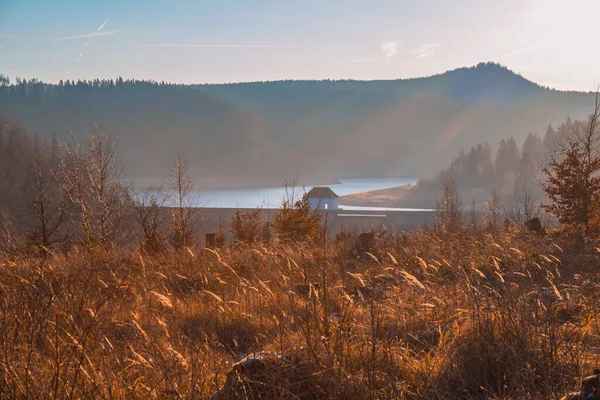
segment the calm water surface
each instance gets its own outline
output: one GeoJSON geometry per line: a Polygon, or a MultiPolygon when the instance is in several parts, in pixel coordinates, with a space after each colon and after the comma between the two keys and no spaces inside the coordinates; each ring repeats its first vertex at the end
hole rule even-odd
{"type": "MultiPolygon", "coordinates": [[[[208,190],[202,191],[197,194],[197,198],[196,205],[200,207],[213,208],[277,208],[281,206],[282,201],[285,197],[286,193],[286,188],[282,186],[278,187],[272,187],[249,189],[230,189],[208,190]]],[[[340,196],[369,191],[390,188],[410,184],[415,184],[418,179],[414,178],[399,178],[397,179],[349,179],[341,180],[339,184],[328,185],[334,192],[340,196]]],[[[302,194],[304,190],[308,192],[313,186],[296,187],[297,193],[302,194]]],[[[388,208],[368,207],[360,207],[361,210],[393,210],[388,208]]],[[[348,210],[357,209],[357,207],[348,206],[343,208],[348,210]]]]}

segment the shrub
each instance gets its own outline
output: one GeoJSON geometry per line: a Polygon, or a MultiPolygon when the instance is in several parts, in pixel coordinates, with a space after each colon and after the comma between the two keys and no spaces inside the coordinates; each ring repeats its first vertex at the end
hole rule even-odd
{"type": "Polygon", "coordinates": [[[282,242],[305,242],[313,240],[317,238],[321,232],[320,225],[321,225],[319,215],[311,210],[308,195],[304,194],[298,201],[289,200],[283,202],[282,207],[275,215],[272,225],[274,231],[278,239],[282,242]]]}
{"type": "Polygon", "coordinates": [[[251,211],[247,212],[237,211],[232,218],[231,225],[231,231],[237,241],[251,245],[257,242],[265,240],[265,225],[261,219],[261,209],[251,211]]]}

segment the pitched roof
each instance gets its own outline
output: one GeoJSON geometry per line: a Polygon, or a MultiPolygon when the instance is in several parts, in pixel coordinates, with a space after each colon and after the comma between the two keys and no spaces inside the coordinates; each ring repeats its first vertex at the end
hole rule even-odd
{"type": "Polygon", "coordinates": [[[313,187],[307,194],[309,198],[328,199],[334,199],[340,197],[335,193],[328,187],[313,187]]]}

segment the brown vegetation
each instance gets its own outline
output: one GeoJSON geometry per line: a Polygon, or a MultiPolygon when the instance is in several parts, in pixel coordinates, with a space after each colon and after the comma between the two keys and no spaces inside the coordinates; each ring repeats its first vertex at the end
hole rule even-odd
{"type": "Polygon", "coordinates": [[[166,198],[159,190],[132,196],[121,181],[114,143],[97,128],[84,145],[72,141],[61,152],[40,148],[14,127],[9,129],[3,171],[9,178],[0,182],[12,195],[27,187],[22,204],[9,198],[0,203],[15,215],[28,216],[28,222],[0,237],[0,398],[299,398],[306,399],[421,398],[555,398],[574,389],[583,377],[600,365],[600,242],[594,229],[598,212],[597,130],[594,115],[585,129],[564,137],[570,145],[558,147],[552,168],[550,198],[563,209],[553,210],[568,230],[546,232],[539,219],[522,228],[522,217],[536,214],[536,200],[526,192],[503,210],[495,190],[488,202],[483,224],[465,222],[460,199],[451,174],[441,187],[434,228],[403,235],[384,230],[356,235],[344,231],[331,241],[326,226],[311,209],[307,196],[296,196],[293,184],[270,225],[277,237],[274,242],[257,212],[235,214],[230,227],[239,243],[198,251],[194,228],[198,220],[193,204],[194,182],[181,154],[171,164],[173,204],[164,218],[160,209],[166,198]],[[573,229],[584,232],[585,241],[563,233],[573,229]],[[564,219],[573,209],[577,219],[564,219]],[[32,149],[31,159],[19,156],[32,149]],[[574,143],[584,147],[571,154],[574,143]]]}
{"type": "Polygon", "coordinates": [[[295,182],[287,186],[287,197],[283,200],[281,208],[275,215],[272,227],[279,240],[286,243],[301,243],[317,239],[325,232],[321,230],[321,219],[319,215],[312,210],[307,193],[299,194],[296,191],[295,182]]]}
{"type": "Polygon", "coordinates": [[[151,256],[132,251],[104,250],[51,255],[45,258],[4,254],[0,257],[0,397],[107,398],[207,398],[216,394],[222,398],[465,398],[553,398],[572,389],[600,363],[599,243],[576,249],[558,239],[512,228],[492,234],[484,231],[451,233],[423,231],[407,235],[376,233],[367,253],[356,237],[346,234],[327,244],[249,246],[151,256]],[[275,354],[251,365],[232,367],[244,354],[275,354]],[[307,295],[300,290],[305,285],[316,288],[307,295]]]}
{"type": "Polygon", "coordinates": [[[233,216],[231,222],[231,232],[233,233],[235,240],[241,243],[252,245],[258,242],[262,242],[266,243],[270,241],[271,235],[268,225],[263,223],[261,219],[261,210],[259,209],[245,212],[241,211],[237,211],[233,216]]]}
{"type": "Polygon", "coordinates": [[[578,231],[586,236],[600,231],[600,221],[597,216],[600,212],[600,130],[598,126],[600,122],[600,93],[597,93],[593,112],[586,122],[577,122],[570,133],[552,157],[548,166],[543,169],[547,179],[543,187],[552,203],[543,206],[547,211],[557,216],[561,222],[569,229],[578,231]]]}

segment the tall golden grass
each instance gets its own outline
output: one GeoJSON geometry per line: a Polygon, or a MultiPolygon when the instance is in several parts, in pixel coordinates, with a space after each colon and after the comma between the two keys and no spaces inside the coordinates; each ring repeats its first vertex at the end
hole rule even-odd
{"type": "Polygon", "coordinates": [[[0,255],[0,398],[304,398],[308,399],[421,398],[555,398],[576,387],[581,378],[600,365],[600,254],[595,245],[571,244],[551,235],[546,237],[510,229],[493,235],[485,232],[446,233],[423,231],[400,235],[381,232],[367,250],[358,245],[357,238],[347,233],[328,243],[245,246],[153,256],[134,251],[88,252],[81,251],[37,257],[11,254],[0,255]],[[239,377],[237,387],[228,372],[246,353],[280,354],[281,364],[252,377],[239,377]]]}

